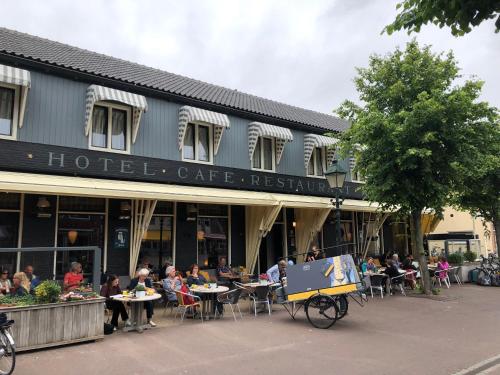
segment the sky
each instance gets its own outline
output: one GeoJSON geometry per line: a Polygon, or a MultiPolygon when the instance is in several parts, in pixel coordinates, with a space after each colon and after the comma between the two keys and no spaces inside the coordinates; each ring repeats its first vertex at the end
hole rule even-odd
{"type": "Polygon", "coordinates": [[[422,44],[431,44],[435,52],[454,50],[464,80],[473,76],[485,81],[481,99],[500,108],[500,34],[495,34],[493,21],[485,22],[464,37],[453,37],[447,28],[440,29],[434,25],[423,27],[420,33],[409,36],[404,31],[388,36],[380,31],[395,18],[397,0],[285,0],[202,0],[126,1],[67,0],[21,1],[1,0],[0,25],[9,28],[153,67],[266,98],[329,114],[346,99],[358,101],[353,79],[356,73],[355,67],[367,66],[370,54],[387,54],[415,37],[422,44]]]}

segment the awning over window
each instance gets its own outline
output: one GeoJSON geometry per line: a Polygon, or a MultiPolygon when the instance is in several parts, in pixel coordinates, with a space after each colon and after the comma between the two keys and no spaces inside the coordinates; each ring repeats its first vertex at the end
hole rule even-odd
{"type": "Polygon", "coordinates": [[[324,136],[315,134],[306,134],[304,137],[304,158],[305,168],[307,169],[314,148],[319,147],[327,147],[327,167],[331,165],[334,159],[335,155],[335,147],[328,147],[334,145],[338,143],[338,139],[331,137],[324,136]]]}
{"type": "Polygon", "coordinates": [[[25,110],[26,106],[28,91],[31,87],[30,72],[26,70],[21,69],[0,64],[0,82],[10,84],[17,85],[21,87],[21,95],[19,113],[19,128],[21,128],[23,124],[25,110]]]}
{"type": "Polygon", "coordinates": [[[92,114],[95,103],[101,101],[112,101],[125,104],[132,107],[132,142],[135,143],[141,119],[142,113],[147,111],[148,106],[144,96],[123,91],[96,85],[90,85],[87,90],[86,100],[85,127],[85,134],[88,135],[92,126],[92,114]]]}
{"type": "Polygon", "coordinates": [[[276,145],[275,149],[276,155],[276,164],[279,164],[284,148],[285,142],[293,142],[293,135],[289,129],[268,124],[257,122],[253,122],[249,124],[248,128],[249,140],[248,138],[249,146],[249,154],[250,160],[252,160],[256,145],[259,137],[261,136],[274,137],[276,140],[276,145]]]}
{"type": "Polygon", "coordinates": [[[193,122],[199,122],[214,125],[214,155],[217,154],[221,139],[224,129],[230,127],[230,122],[227,115],[198,108],[189,106],[182,106],[179,111],[179,131],[178,136],[179,150],[182,150],[187,124],[193,122]]]}

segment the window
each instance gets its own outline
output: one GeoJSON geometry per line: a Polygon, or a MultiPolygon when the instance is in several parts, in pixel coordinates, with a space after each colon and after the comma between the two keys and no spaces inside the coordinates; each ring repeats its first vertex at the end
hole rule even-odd
{"type": "Polygon", "coordinates": [[[228,206],[222,205],[210,205],[200,204],[198,207],[197,232],[198,248],[198,259],[197,261],[201,268],[207,268],[212,269],[217,267],[221,257],[228,257],[229,249],[228,210],[228,206]]]}
{"type": "Polygon", "coordinates": [[[190,123],[187,124],[184,141],[182,158],[186,161],[196,161],[206,163],[212,163],[213,155],[213,151],[211,145],[213,144],[212,139],[212,126],[190,123]]]}
{"type": "Polygon", "coordinates": [[[324,176],[325,162],[325,149],[317,147],[314,148],[309,161],[307,172],[308,176],[320,177],[324,176]]]}
{"type": "Polygon", "coordinates": [[[94,106],[92,117],[92,130],[90,138],[90,148],[95,149],[126,153],[130,152],[130,108],[123,106],[111,105],[102,103],[94,106]]]}
{"type": "Polygon", "coordinates": [[[3,84],[0,87],[0,138],[9,139],[16,139],[18,116],[18,90],[17,86],[11,85],[3,84]]]}
{"type": "Polygon", "coordinates": [[[274,138],[259,137],[256,144],[253,156],[252,163],[252,168],[257,170],[274,171],[275,169],[275,145],[274,138]]]}
{"type": "Polygon", "coordinates": [[[350,163],[350,169],[351,177],[351,181],[362,182],[364,181],[364,179],[362,175],[359,171],[356,170],[356,159],[355,157],[351,157],[349,161],[350,163]]]}

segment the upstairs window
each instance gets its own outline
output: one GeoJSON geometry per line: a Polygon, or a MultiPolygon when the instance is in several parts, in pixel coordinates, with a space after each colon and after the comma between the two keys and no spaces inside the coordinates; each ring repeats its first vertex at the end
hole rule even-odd
{"type": "Polygon", "coordinates": [[[127,153],[130,152],[130,108],[113,104],[103,103],[94,105],[92,116],[92,126],[90,140],[90,148],[110,151],[127,153]]]}
{"type": "Polygon", "coordinates": [[[313,149],[309,162],[308,166],[307,171],[308,176],[319,177],[324,176],[325,164],[325,152],[324,147],[317,147],[313,149]]]}
{"type": "Polygon", "coordinates": [[[1,84],[0,89],[0,138],[9,139],[16,139],[17,125],[18,101],[18,89],[14,86],[1,84]]]}
{"type": "Polygon", "coordinates": [[[264,137],[259,137],[256,144],[253,152],[252,163],[252,169],[256,170],[273,171],[275,170],[275,145],[274,138],[264,137]]]}
{"type": "Polygon", "coordinates": [[[212,126],[193,123],[188,123],[185,130],[184,141],[182,149],[183,160],[188,161],[194,161],[206,163],[212,163],[213,157],[213,150],[211,146],[213,143],[212,126]]]}
{"type": "Polygon", "coordinates": [[[364,182],[364,179],[362,175],[356,168],[356,160],[355,156],[351,156],[349,159],[349,166],[351,177],[351,181],[356,182],[364,182]]]}

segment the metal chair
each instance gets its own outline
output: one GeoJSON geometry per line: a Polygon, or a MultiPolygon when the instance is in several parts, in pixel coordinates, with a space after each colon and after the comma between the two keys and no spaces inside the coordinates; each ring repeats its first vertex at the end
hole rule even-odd
{"type": "Polygon", "coordinates": [[[376,274],[372,274],[374,275],[369,275],[369,286],[372,299],[374,298],[374,295],[373,290],[379,290],[380,292],[381,297],[383,300],[384,286],[384,281],[385,277],[382,275],[376,274]]]}
{"type": "Polygon", "coordinates": [[[457,284],[461,286],[463,285],[460,275],[460,267],[456,266],[457,267],[453,267],[449,268],[449,270],[453,277],[457,284]]]}
{"type": "Polygon", "coordinates": [[[179,291],[175,291],[177,298],[178,305],[174,319],[176,318],[178,313],[182,310],[181,317],[181,322],[183,322],[185,314],[190,309],[194,316],[195,313],[195,307],[199,307],[200,314],[202,323],[203,323],[203,313],[201,307],[201,298],[195,295],[179,291]],[[192,297],[194,302],[188,304],[184,302],[184,296],[192,297]]]}
{"type": "MultiPolygon", "coordinates": [[[[237,308],[241,318],[242,318],[242,314],[240,308],[238,304],[240,296],[241,296],[242,290],[237,288],[237,289],[232,290],[222,293],[217,296],[217,301],[224,306],[228,305],[232,312],[234,320],[236,321],[236,317],[234,309],[237,308]]],[[[218,309],[216,307],[215,312],[215,318],[217,318],[217,315],[220,314],[218,309]]]]}
{"type": "Polygon", "coordinates": [[[434,286],[437,280],[437,283],[438,281],[440,288],[442,285],[441,280],[443,280],[448,289],[449,287],[450,289],[450,281],[448,271],[449,273],[449,269],[439,270],[436,269],[434,272],[434,275],[432,279],[432,285],[434,286]],[[443,274],[446,276],[442,277],[441,278],[441,274],[443,274]]]}
{"type": "Polygon", "coordinates": [[[270,290],[269,286],[260,285],[256,287],[253,293],[249,295],[250,298],[253,303],[255,316],[257,316],[257,304],[262,304],[267,305],[267,307],[269,315],[271,315],[271,304],[269,300],[270,294],[270,290]]]}
{"type": "Polygon", "coordinates": [[[392,291],[393,289],[393,287],[399,287],[400,290],[403,295],[406,296],[403,285],[404,278],[406,277],[406,273],[403,273],[398,276],[397,276],[390,278],[390,287],[392,291]]]}

